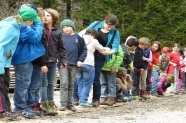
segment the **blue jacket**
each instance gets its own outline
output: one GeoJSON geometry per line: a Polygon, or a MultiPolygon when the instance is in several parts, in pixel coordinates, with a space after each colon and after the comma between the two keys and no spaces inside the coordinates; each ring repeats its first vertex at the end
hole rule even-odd
{"type": "Polygon", "coordinates": [[[12,18],[7,18],[1,21],[0,22],[0,35],[1,33],[0,40],[0,74],[3,74],[4,72],[4,68],[9,68],[11,65],[12,55],[14,54],[17,44],[19,40],[20,30],[21,23],[12,18]]]}
{"type": "MultiPolygon", "coordinates": [[[[120,36],[119,31],[117,31],[113,39],[113,41],[111,45],[112,49],[113,50],[117,53],[119,48],[120,42],[120,36]]],[[[97,29],[104,28],[104,21],[100,22],[97,26],[96,24],[99,22],[97,21],[95,21],[89,25],[86,29],[94,28],[97,32],[99,30],[97,29]]],[[[116,28],[114,28],[109,32],[108,36],[108,40],[106,45],[108,48],[109,44],[110,46],[111,40],[114,34],[114,29],[116,28]]],[[[106,61],[109,62],[111,58],[111,55],[107,55],[106,57],[106,61]]]]}
{"type": "Polygon", "coordinates": [[[24,25],[21,28],[20,32],[20,36],[18,44],[15,52],[12,59],[12,63],[13,65],[20,64],[28,62],[32,62],[35,59],[39,57],[44,55],[45,54],[45,50],[43,45],[42,44],[41,39],[43,32],[43,28],[42,23],[37,23],[35,21],[31,27],[28,27],[24,25]]]}

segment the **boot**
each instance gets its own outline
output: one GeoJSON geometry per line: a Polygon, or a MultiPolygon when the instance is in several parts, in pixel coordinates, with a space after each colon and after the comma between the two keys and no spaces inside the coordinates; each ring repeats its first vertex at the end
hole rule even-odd
{"type": "Polygon", "coordinates": [[[99,101],[92,101],[92,106],[96,108],[99,107],[99,103],[100,105],[99,101]]]}
{"type": "Polygon", "coordinates": [[[114,97],[108,97],[106,103],[105,101],[106,105],[110,106],[114,106],[112,105],[116,102],[114,102],[114,97]]]}
{"type": "Polygon", "coordinates": [[[73,98],[73,105],[78,106],[79,104],[79,99],[75,98],[73,98]]]}
{"type": "Polygon", "coordinates": [[[102,97],[101,99],[100,97],[100,105],[106,105],[106,103],[104,103],[108,100],[107,99],[106,97],[102,97]]]}
{"type": "Polygon", "coordinates": [[[53,100],[49,100],[48,103],[48,107],[49,105],[48,109],[50,113],[50,115],[57,115],[58,114],[57,110],[57,106],[56,106],[54,101],[53,100]]]}
{"type": "Polygon", "coordinates": [[[146,91],[144,90],[140,90],[140,96],[142,99],[143,100],[147,100],[146,91]]]}
{"type": "Polygon", "coordinates": [[[48,100],[44,100],[46,101],[42,101],[40,105],[40,108],[43,110],[44,114],[49,114],[47,113],[48,111],[48,100]]]}

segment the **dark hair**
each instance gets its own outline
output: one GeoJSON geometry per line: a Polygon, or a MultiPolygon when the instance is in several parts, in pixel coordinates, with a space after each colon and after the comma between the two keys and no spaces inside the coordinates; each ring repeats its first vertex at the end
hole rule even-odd
{"type": "Polygon", "coordinates": [[[133,46],[138,46],[139,45],[139,41],[136,39],[138,38],[132,37],[128,38],[126,41],[126,45],[130,47],[133,46]]]}
{"type": "Polygon", "coordinates": [[[91,29],[86,30],[85,34],[93,36],[95,38],[97,38],[98,34],[95,29],[91,28],[91,29]]]}
{"type": "Polygon", "coordinates": [[[108,14],[105,18],[105,22],[110,25],[116,25],[118,23],[118,19],[116,15],[112,14],[108,14]]]}
{"type": "Polygon", "coordinates": [[[160,52],[161,50],[161,46],[159,41],[155,41],[151,44],[154,45],[152,44],[157,44],[158,46],[157,52],[160,52]]]}

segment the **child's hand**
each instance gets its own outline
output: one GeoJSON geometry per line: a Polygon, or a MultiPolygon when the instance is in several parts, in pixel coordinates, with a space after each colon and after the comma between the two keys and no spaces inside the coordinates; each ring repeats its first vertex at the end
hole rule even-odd
{"type": "Polygon", "coordinates": [[[111,73],[115,73],[116,71],[116,69],[112,67],[111,69],[111,73]]]}
{"type": "Polygon", "coordinates": [[[47,66],[42,66],[41,68],[41,72],[46,73],[48,72],[48,70],[47,66]]]}
{"type": "Polygon", "coordinates": [[[82,64],[84,64],[80,61],[77,62],[77,67],[82,67],[82,64]]]}

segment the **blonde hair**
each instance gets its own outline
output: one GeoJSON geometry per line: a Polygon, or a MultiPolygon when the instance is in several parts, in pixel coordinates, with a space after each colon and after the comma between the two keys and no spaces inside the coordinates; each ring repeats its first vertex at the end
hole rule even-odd
{"type": "Polygon", "coordinates": [[[39,7],[38,9],[37,7],[38,12],[38,16],[39,16],[43,24],[44,20],[43,18],[44,16],[44,12],[43,8],[39,7]]]}
{"type": "Polygon", "coordinates": [[[54,25],[58,22],[59,18],[59,13],[55,10],[51,8],[47,8],[43,10],[47,12],[50,14],[51,14],[53,22],[53,26],[54,25]]]}
{"type": "Polygon", "coordinates": [[[166,78],[169,82],[170,83],[174,83],[174,75],[170,74],[168,74],[167,73],[166,78]]]}
{"type": "Polygon", "coordinates": [[[148,39],[150,38],[144,37],[137,39],[139,40],[139,44],[149,44],[150,40],[148,39]]]}

